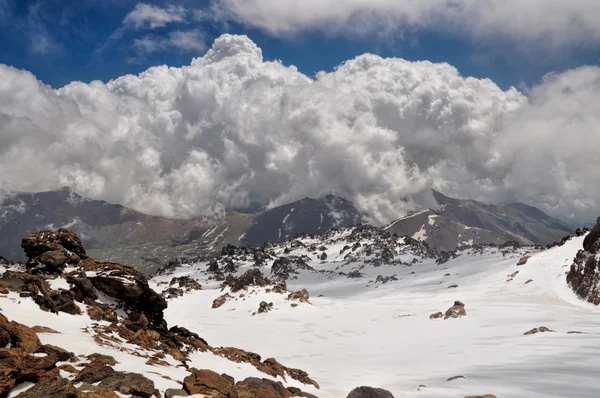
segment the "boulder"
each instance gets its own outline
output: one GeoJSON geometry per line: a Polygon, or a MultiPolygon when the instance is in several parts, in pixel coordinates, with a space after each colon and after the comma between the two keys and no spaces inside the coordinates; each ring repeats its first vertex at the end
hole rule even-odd
{"type": "Polygon", "coordinates": [[[185,390],[181,389],[168,389],[165,391],[164,398],[172,398],[176,397],[189,396],[189,395],[185,390]]]}
{"type": "Polygon", "coordinates": [[[142,398],[159,397],[159,393],[155,386],[153,381],[140,374],[125,372],[116,372],[116,373],[106,378],[100,382],[99,387],[112,389],[112,390],[117,391],[123,394],[127,394],[142,398]]]}
{"type": "Polygon", "coordinates": [[[191,374],[184,379],[183,384],[184,390],[190,394],[196,394],[213,395],[220,394],[227,395],[232,391],[233,385],[230,381],[212,370],[199,370],[195,368],[190,369],[191,374]]]}
{"type": "Polygon", "coordinates": [[[380,388],[375,388],[363,386],[355,389],[350,392],[347,398],[394,398],[392,394],[388,391],[380,388]]]}
{"type": "Polygon", "coordinates": [[[80,240],[75,233],[67,229],[62,228],[55,231],[43,231],[32,233],[26,236],[22,241],[21,247],[23,248],[28,258],[32,259],[50,251],[54,251],[57,247],[58,244],[70,252],[78,255],[80,259],[86,259],[87,255],[80,240]]]}
{"type": "Polygon", "coordinates": [[[443,317],[445,315],[441,312],[437,312],[432,314],[428,317],[431,319],[438,319],[443,317]]]}
{"type": "Polygon", "coordinates": [[[73,398],[77,398],[77,391],[69,380],[57,375],[57,376],[37,383],[29,389],[18,395],[19,398],[46,398],[50,397],[73,398]]]}
{"type": "Polygon", "coordinates": [[[468,315],[466,313],[465,306],[462,302],[458,301],[455,301],[454,305],[447,310],[444,316],[444,319],[453,318],[457,318],[468,315]]]}
{"type": "Polygon", "coordinates": [[[117,373],[112,367],[105,365],[95,364],[97,365],[89,365],[82,369],[79,373],[74,380],[75,383],[82,382],[92,384],[96,383],[116,374],[117,373]]]}
{"type": "Polygon", "coordinates": [[[273,308],[273,303],[267,303],[266,301],[262,301],[259,305],[258,313],[265,313],[271,311],[273,308]]]}
{"type": "Polygon", "coordinates": [[[517,264],[517,266],[520,266],[526,264],[527,262],[531,257],[532,256],[523,256],[525,257],[521,257],[517,264]]]}
{"type": "Polygon", "coordinates": [[[220,296],[213,301],[212,308],[215,309],[220,307],[226,303],[229,299],[233,298],[232,296],[227,293],[223,294],[225,295],[220,296]]]}
{"type": "Polygon", "coordinates": [[[77,388],[77,398],[121,398],[114,391],[108,388],[102,388],[88,383],[84,383],[77,388]]]}
{"type": "Polygon", "coordinates": [[[309,303],[309,299],[310,297],[309,293],[306,289],[302,289],[302,290],[288,294],[288,300],[297,300],[304,303],[309,303]]]}
{"type": "Polygon", "coordinates": [[[243,381],[237,383],[234,387],[230,397],[235,398],[289,398],[293,395],[284,387],[282,383],[266,379],[252,378],[248,378],[243,381]]]}
{"type": "Polygon", "coordinates": [[[167,308],[167,303],[164,298],[149,287],[147,279],[144,275],[130,267],[115,263],[102,262],[98,262],[94,260],[88,259],[80,262],[80,266],[87,272],[95,276],[89,278],[96,289],[109,296],[119,300],[125,304],[132,310],[146,314],[151,325],[163,323],[163,312],[167,308]]]}
{"type": "Polygon", "coordinates": [[[522,334],[525,335],[529,335],[546,332],[554,332],[554,330],[552,330],[544,326],[542,326],[538,328],[534,328],[522,334]]]}
{"type": "Polygon", "coordinates": [[[84,301],[85,297],[94,300],[98,299],[97,293],[90,279],[88,279],[84,272],[82,272],[76,276],[75,275],[71,275],[67,277],[67,282],[73,285],[72,291],[74,292],[75,296],[78,301],[84,301]]]}
{"type": "Polygon", "coordinates": [[[232,292],[237,292],[243,289],[247,289],[248,287],[253,286],[263,287],[271,284],[271,281],[264,277],[261,271],[256,268],[252,268],[247,271],[241,276],[237,278],[232,275],[228,275],[223,285],[230,287],[232,292]]]}
{"type": "Polygon", "coordinates": [[[600,247],[600,217],[598,217],[596,225],[592,229],[589,233],[584,239],[583,244],[583,249],[590,253],[595,254],[599,251],[600,247]]]}
{"type": "Polygon", "coordinates": [[[22,349],[26,353],[32,353],[36,352],[41,348],[41,344],[35,332],[31,328],[13,321],[9,321],[5,316],[0,313],[0,347],[7,347],[9,344],[13,347],[22,349]]]}

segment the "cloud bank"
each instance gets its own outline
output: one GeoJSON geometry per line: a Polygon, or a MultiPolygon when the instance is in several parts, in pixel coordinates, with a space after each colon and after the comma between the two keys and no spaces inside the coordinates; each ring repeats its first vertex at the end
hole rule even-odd
{"type": "Polygon", "coordinates": [[[223,19],[232,19],[247,25],[262,29],[273,34],[291,34],[308,29],[335,32],[373,33],[388,29],[392,30],[421,27],[462,32],[474,38],[482,36],[493,37],[500,35],[513,39],[549,42],[557,46],[596,43],[600,37],[600,3],[596,0],[453,0],[302,0],[214,0],[213,5],[214,14],[223,19]]]}
{"type": "Polygon", "coordinates": [[[504,91],[490,80],[462,77],[452,65],[389,59],[367,54],[348,61],[332,72],[321,72],[312,80],[293,67],[263,60],[261,50],[246,36],[222,35],[205,55],[182,68],[154,67],[137,76],[125,75],[106,84],[96,81],[89,84],[74,82],[56,91],[40,82],[30,73],[0,64],[0,188],[37,191],[68,185],[81,194],[127,205],[143,212],[170,217],[193,217],[245,206],[254,201],[273,205],[333,193],[349,198],[377,222],[387,222],[420,205],[409,198],[430,186],[450,195],[494,202],[519,201],[538,206],[551,214],[580,221],[595,219],[600,165],[600,67],[587,67],[548,77],[526,96],[514,88],[504,91]]]}

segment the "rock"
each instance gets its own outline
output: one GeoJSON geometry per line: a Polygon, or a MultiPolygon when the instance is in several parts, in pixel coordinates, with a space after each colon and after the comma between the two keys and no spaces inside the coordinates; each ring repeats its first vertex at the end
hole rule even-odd
{"type": "Polygon", "coordinates": [[[589,253],[596,254],[600,248],[600,217],[598,217],[596,224],[592,229],[588,235],[584,238],[583,245],[583,249],[589,253]]]}
{"type": "Polygon", "coordinates": [[[453,285],[448,286],[448,288],[458,288],[458,285],[455,284],[453,285]]]}
{"type": "Polygon", "coordinates": [[[355,389],[350,392],[347,398],[394,398],[392,394],[388,391],[380,388],[375,388],[363,386],[355,389]]]}
{"type": "Polygon", "coordinates": [[[189,395],[185,390],[181,389],[167,389],[165,392],[164,398],[169,398],[185,396],[189,396],[189,395]]]}
{"type": "Polygon", "coordinates": [[[80,371],[78,375],[72,380],[76,383],[80,382],[84,382],[92,384],[96,383],[116,374],[116,371],[112,367],[105,365],[88,365],[80,371]]]}
{"type": "Polygon", "coordinates": [[[63,254],[63,250],[59,249],[60,250],[55,250],[46,252],[37,257],[37,261],[41,262],[51,269],[57,269],[63,268],[67,261],[67,257],[63,254]]]}
{"type": "Polygon", "coordinates": [[[99,387],[109,388],[124,394],[128,394],[143,398],[148,398],[154,396],[159,398],[159,393],[155,386],[153,381],[140,374],[124,372],[118,372],[106,378],[100,382],[99,387]]]}
{"type": "Polygon", "coordinates": [[[48,356],[52,356],[57,358],[57,363],[58,361],[62,362],[66,361],[70,361],[76,358],[74,353],[68,351],[62,348],[56,346],[50,345],[43,345],[38,351],[38,352],[47,354],[48,356]]]}
{"type": "Polygon", "coordinates": [[[202,286],[194,279],[188,276],[183,276],[177,277],[172,278],[169,284],[171,286],[178,285],[177,287],[185,292],[188,292],[196,290],[201,290],[202,286]]]}
{"type": "Polygon", "coordinates": [[[444,316],[444,319],[453,318],[458,318],[467,315],[464,307],[465,307],[463,303],[459,301],[455,301],[454,305],[447,310],[444,316]]]}
{"type": "Polygon", "coordinates": [[[456,376],[454,376],[447,379],[447,381],[451,381],[459,379],[465,379],[465,377],[460,375],[456,376]]]}
{"type": "Polygon", "coordinates": [[[271,274],[278,278],[286,280],[293,274],[298,274],[300,270],[306,270],[315,271],[312,267],[308,265],[304,257],[296,256],[290,256],[286,257],[280,257],[274,261],[271,270],[271,274]]]}
{"type": "Polygon", "coordinates": [[[438,319],[443,317],[445,315],[441,312],[437,312],[432,314],[428,317],[431,319],[438,319]]]}
{"type": "Polygon", "coordinates": [[[520,259],[517,264],[519,266],[526,264],[529,258],[531,258],[531,256],[525,256],[521,258],[520,259]]]}
{"type": "Polygon", "coordinates": [[[31,328],[35,333],[43,333],[60,334],[60,332],[56,331],[53,329],[43,326],[36,325],[31,328]]]}
{"type": "Polygon", "coordinates": [[[534,328],[522,334],[525,335],[530,335],[543,332],[554,332],[554,330],[552,330],[546,327],[542,326],[538,328],[534,328]]]}
{"type": "Polygon", "coordinates": [[[91,361],[89,365],[87,366],[97,366],[106,365],[113,366],[117,364],[117,362],[114,357],[106,355],[95,353],[94,354],[88,355],[86,358],[91,361]]]}
{"type": "Polygon", "coordinates": [[[600,262],[595,255],[590,255],[583,250],[579,250],[569,271],[566,276],[566,280],[576,294],[581,298],[586,300],[595,305],[600,305],[600,262]]]}
{"type": "Polygon", "coordinates": [[[348,273],[347,277],[350,278],[360,278],[364,275],[357,270],[355,270],[348,273]]]}
{"type": "Polygon", "coordinates": [[[263,287],[271,284],[271,281],[265,278],[260,270],[256,268],[252,268],[247,271],[240,277],[236,278],[232,275],[228,275],[223,285],[225,286],[229,286],[234,293],[244,289],[246,289],[250,286],[254,286],[263,287]]]}
{"type": "Polygon", "coordinates": [[[220,307],[226,303],[229,299],[233,298],[232,296],[227,293],[219,297],[213,301],[212,308],[215,309],[220,307]]]}
{"type": "Polygon", "coordinates": [[[584,332],[578,331],[568,331],[567,334],[585,334],[584,332]]]}
{"type": "Polygon", "coordinates": [[[73,299],[69,294],[71,292],[62,291],[58,292],[51,293],[50,297],[55,307],[56,311],[64,312],[73,315],[78,315],[82,312],[73,299]]]}
{"type": "Polygon", "coordinates": [[[289,398],[293,395],[284,387],[282,383],[266,379],[252,378],[248,378],[243,381],[237,383],[233,388],[233,392],[229,396],[237,398],[289,398]]]}
{"type": "Polygon", "coordinates": [[[33,259],[47,252],[55,250],[57,244],[65,249],[77,255],[81,259],[87,258],[87,255],[79,238],[72,231],[62,228],[55,231],[41,231],[27,235],[22,241],[21,247],[23,248],[28,258],[33,259]]]}
{"type": "Polygon", "coordinates": [[[306,289],[302,289],[302,290],[288,294],[288,300],[297,300],[304,303],[309,303],[309,299],[310,297],[309,293],[306,289]]]}
{"type": "Polygon", "coordinates": [[[89,317],[93,320],[100,321],[114,322],[118,320],[117,316],[111,308],[104,309],[98,306],[89,306],[87,309],[87,313],[89,317]]]}
{"type": "Polygon", "coordinates": [[[73,285],[74,285],[73,290],[78,301],[84,301],[85,297],[94,300],[98,299],[97,293],[90,279],[82,272],[77,276],[68,276],[66,281],[73,285]]]}
{"type": "Polygon", "coordinates": [[[34,386],[18,395],[19,398],[47,398],[51,397],[72,398],[77,398],[77,391],[68,379],[57,376],[53,377],[53,378],[36,383],[34,386]]]}
{"type": "Polygon", "coordinates": [[[529,284],[530,283],[534,281],[532,279],[528,279],[525,283],[525,284],[529,284]]]}
{"type": "Polygon", "coordinates": [[[139,272],[130,267],[115,263],[97,262],[94,260],[89,259],[81,261],[79,265],[87,272],[94,272],[95,276],[89,278],[96,289],[109,296],[119,300],[128,306],[131,310],[145,314],[151,325],[162,324],[164,317],[163,312],[167,305],[166,299],[151,289],[145,276],[139,272]]]}
{"type": "Polygon", "coordinates": [[[490,394],[483,394],[485,395],[469,396],[465,396],[465,398],[498,398],[494,395],[490,394]]]}
{"type": "Polygon", "coordinates": [[[131,313],[124,323],[124,326],[130,330],[136,332],[139,330],[148,328],[149,324],[148,318],[144,314],[136,313],[131,313]]]}
{"type": "Polygon", "coordinates": [[[224,373],[220,375],[222,376],[222,377],[229,381],[232,385],[235,384],[235,379],[231,376],[230,376],[227,374],[224,373]]]}
{"type": "Polygon", "coordinates": [[[258,313],[265,313],[271,311],[273,308],[273,303],[268,303],[264,301],[262,301],[259,305],[258,313]]]}
{"type": "Polygon", "coordinates": [[[114,391],[108,388],[103,388],[89,384],[90,383],[84,383],[78,387],[77,392],[77,398],[121,398],[114,391]]]}
{"type": "Polygon", "coordinates": [[[26,353],[32,353],[36,352],[41,348],[41,344],[35,332],[30,328],[24,325],[11,321],[9,322],[7,318],[0,313],[0,347],[6,347],[9,343],[14,347],[22,349],[26,353]]]}
{"type": "Polygon", "coordinates": [[[214,371],[208,370],[200,370],[194,368],[190,369],[191,374],[184,379],[183,383],[185,391],[192,395],[195,394],[199,394],[210,395],[218,393],[225,395],[229,394],[232,390],[233,386],[231,382],[214,371]]]}

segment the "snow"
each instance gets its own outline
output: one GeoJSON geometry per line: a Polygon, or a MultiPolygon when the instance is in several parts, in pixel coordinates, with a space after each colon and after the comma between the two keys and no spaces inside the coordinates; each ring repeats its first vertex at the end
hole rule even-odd
{"type": "MultiPolygon", "coordinates": [[[[369,385],[388,389],[397,397],[456,397],[490,393],[502,397],[597,397],[600,384],[596,378],[600,367],[600,309],[579,300],[565,283],[565,270],[582,244],[582,238],[574,238],[563,246],[537,253],[526,247],[504,255],[500,249],[488,248],[479,253],[474,249],[465,250],[455,259],[440,265],[426,260],[415,266],[361,269],[369,275],[362,279],[326,278],[321,273],[301,273],[296,280],[288,280],[288,289],[295,290],[306,287],[311,294],[311,303],[292,308],[284,298],[259,292],[237,301],[231,301],[219,309],[210,309],[212,300],[222,293],[209,287],[170,301],[166,316],[168,323],[183,325],[207,339],[214,346],[235,346],[259,353],[265,358],[272,356],[287,366],[303,369],[322,386],[318,391],[302,386],[303,390],[324,398],[344,397],[356,386],[369,385]],[[459,319],[429,320],[430,313],[447,310],[456,299],[466,303],[467,316],[459,319]],[[369,282],[372,275],[397,273],[399,281],[375,286],[369,282]],[[274,302],[273,312],[251,316],[262,299],[274,302]],[[525,331],[544,325],[557,332],[523,336],[525,331]],[[524,254],[532,255],[526,265],[517,267],[517,260],[524,254]],[[517,270],[521,271],[509,283],[506,276],[517,270]],[[580,335],[566,333],[571,330],[586,332],[580,335]],[[460,374],[464,379],[445,381],[460,374]]],[[[314,261],[309,264],[316,268],[335,269],[336,260],[322,263],[314,261]]],[[[214,362],[215,370],[233,372],[232,364],[214,362]]],[[[339,255],[339,247],[328,247],[328,255],[339,255]]]]}
{"type": "Polygon", "coordinates": [[[290,215],[289,212],[284,218],[282,222],[282,224],[285,224],[290,215]]]}
{"type": "Polygon", "coordinates": [[[423,224],[420,230],[416,232],[413,236],[414,239],[418,240],[423,241],[427,239],[426,228],[425,224],[423,224]]]}

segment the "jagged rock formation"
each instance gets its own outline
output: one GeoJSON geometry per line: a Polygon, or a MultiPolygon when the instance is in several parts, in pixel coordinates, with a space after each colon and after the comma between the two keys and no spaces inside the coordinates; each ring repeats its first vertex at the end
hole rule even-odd
{"type": "Polygon", "coordinates": [[[595,305],[600,305],[600,256],[598,252],[600,249],[600,216],[596,224],[584,239],[583,244],[583,249],[579,250],[567,275],[566,279],[576,294],[581,298],[595,305]]]}
{"type": "MultiPolygon", "coordinates": [[[[106,347],[146,360],[146,366],[188,367],[189,355],[197,351],[219,356],[235,362],[246,362],[267,375],[297,380],[302,383],[318,386],[304,371],[283,366],[273,358],[262,360],[260,355],[235,348],[213,348],[196,333],[179,326],[168,327],[164,317],[167,301],[150,287],[145,276],[131,267],[116,263],[100,262],[88,257],[78,237],[67,229],[29,234],[21,243],[29,259],[26,264],[3,262],[0,266],[5,268],[0,281],[0,285],[7,295],[19,295],[21,300],[29,299],[36,303],[41,311],[60,312],[98,320],[89,324],[86,329],[98,347],[106,347]],[[66,260],[57,264],[58,254],[66,260]],[[86,308],[87,316],[79,309],[86,308]]],[[[34,398],[56,396],[79,398],[88,397],[116,397],[116,393],[145,398],[160,396],[160,392],[148,375],[114,369],[117,362],[113,357],[102,354],[87,355],[84,360],[61,348],[41,343],[36,333],[59,333],[45,326],[29,327],[9,320],[0,313],[0,348],[0,365],[0,396],[7,396],[16,385],[26,382],[36,383],[19,396],[34,398]],[[69,360],[73,365],[58,364],[69,360]]],[[[292,396],[281,383],[264,379],[258,384],[250,378],[235,384],[225,376],[218,376],[232,387],[222,396],[240,397],[246,391],[251,395],[280,384],[285,396],[292,396]]],[[[226,282],[236,289],[242,290],[257,283],[262,283],[260,269],[239,278],[229,275],[226,282]]],[[[184,294],[202,288],[195,280],[184,276],[171,279],[171,286],[184,294]]]]}

